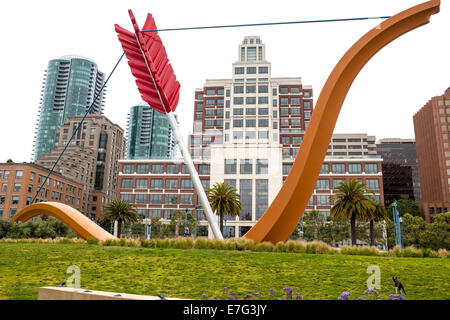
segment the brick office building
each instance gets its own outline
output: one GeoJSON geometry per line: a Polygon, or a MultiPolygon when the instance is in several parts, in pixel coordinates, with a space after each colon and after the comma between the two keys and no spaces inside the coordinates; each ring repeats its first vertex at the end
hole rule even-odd
{"type": "Polygon", "coordinates": [[[431,98],[413,117],[416,143],[416,148],[420,182],[421,196],[421,207],[425,215],[426,220],[430,222],[432,217],[437,214],[450,211],[450,142],[449,138],[450,128],[450,88],[448,88],[443,95],[431,98]]]}
{"type": "MultiPolygon", "coordinates": [[[[126,141],[123,134],[123,129],[102,115],[90,114],[84,120],[82,128],[78,130],[70,145],[55,169],[63,175],[83,184],[88,196],[81,212],[93,219],[98,218],[102,211],[103,207],[113,200],[119,197],[117,188],[119,167],[118,160],[125,157],[126,141]]],[[[44,167],[51,168],[81,120],[82,116],[71,116],[57,131],[56,147],[50,152],[39,158],[36,162],[44,167]]]]}
{"type": "MultiPolygon", "coordinates": [[[[40,186],[48,174],[50,170],[41,166],[31,163],[0,163],[0,217],[11,218],[19,211],[30,204],[40,186]]],[[[53,172],[41,190],[35,201],[35,202],[54,201],[63,203],[68,205],[82,212],[82,205],[83,201],[86,197],[83,184],[68,178],[56,172],[53,172]]]]}

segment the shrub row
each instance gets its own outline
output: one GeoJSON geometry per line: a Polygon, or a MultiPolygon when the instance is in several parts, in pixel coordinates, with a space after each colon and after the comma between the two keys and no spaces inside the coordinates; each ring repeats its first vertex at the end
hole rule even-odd
{"type": "Polygon", "coordinates": [[[416,257],[420,257],[445,258],[450,257],[446,249],[440,249],[436,251],[426,248],[418,249],[412,246],[402,249],[398,246],[392,249],[387,252],[381,251],[374,247],[342,247],[338,249],[329,246],[325,243],[320,241],[307,242],[295,240],[290,240],[286,242],[279,242],[275,245],[269,242],[256,243],[250,239],[240,238],[233,238],[223,241],[215,239],[209,239],[200,237],[196,239],[184,237],[172,238],[145,240],[120,238],[122,239],[111,239],[103,241],[99,241],[95,239],[90,239],[86,241],[76,238],[34,239],[0,239],[0,242],[31,243],[73,243],[94,245],[132,247],[155,248],[194,249],[206,249],[266,252],[301,253],[316,254],[337,254],[367,256],[416,257]]]}

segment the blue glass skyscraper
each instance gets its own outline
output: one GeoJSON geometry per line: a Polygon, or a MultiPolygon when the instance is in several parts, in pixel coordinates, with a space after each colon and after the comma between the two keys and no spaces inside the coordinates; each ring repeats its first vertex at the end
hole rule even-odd
{"type": "Polygon", "coordinates": [[[174,157],[174,147],[175,143],[172,135],[172,131],[166,116],[153,109],[146,103],[142,103],[138,105],[131,107],[127,127],[127,159],[169,159],[174,157]]]}
{"type": "MultiPolygon", "coordinates": [[[[92,60],[78,56],[63,56],[63,57],[49,61],[44,81],[38,118],[38,123],[35,138],[33,157],[34,161],[53,149],[57,140],[57,130],[66,119],[70,116],[84,114],[90,106],[99,92],[105,80],[105,74],[98,70],[97,64],[92,60]]],[[[104,91],[102,91],[95,103],[91,112],[92,113],[102,114],[104,105],[104,91]]]]}

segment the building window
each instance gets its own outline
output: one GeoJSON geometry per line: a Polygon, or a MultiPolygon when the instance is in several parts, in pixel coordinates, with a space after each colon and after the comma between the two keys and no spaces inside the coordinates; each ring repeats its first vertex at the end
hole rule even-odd
{"type": "Polygon", "coordinates": [[[288,175],[292,167],[292,164],[283,164],[282,167],[282,174],[284,175],[288,175]]]}
{"type": "Polygon", "coordinates": [[[304,137],[300,136],[293,136],[292,139],[292,144],[295,145],[300,145],[302,142],[302,138],[304,137]]]}
{"type": "Polygon", "coordinates": [[[11,208],[10,211],[10,218],[14,217],[14,216],[17,212],[17,208],[11,208]]]}
{"type": "Polygon", "coordinates": [[[261,104],[268,104],[268,96],[262,96],[258,97],[258,103],[261,104]]]}
{"type": "Polygon", "coordinates": [[[268,74],[268,67],[262,66],[261,65],[258,69],[258,73],[261,74],[268,74]]]}
{"type": "Polygon", "coordinates": [[[267,108],[259,108],[258,110],[258,114],[261,115],[268,115],[269,113],[269,109],[267,108]]]}
{"type": "Polygon", "coordinates": [[[268,160],[266,159],[257,159],[256,162],[256,174],[268,174],[268,160]]]}
{"type": "Polygon", "coordinates": [[[234,93],[237,94],[243,93],[243,88],[244,88],[243,86],[239,86],[235,85],[234,88],[234,93]]]}
{"type": "Polygon", "coordinates": [[[256,97],[246,97],[246,104],[256,104],[256,97]]]}
{"type": "Polygon", "coordinates": [[[233,127],[236,128],[242,128],[243,126],[243,120],[239,119],[235,119],[234,121],[233,119],[233,127]]]}
{"type": "Polygon", "coordinates": [[[196,107],[196,111],[202,111],[203,109],[203,103],[197,103],[196,107]]]}
{"type": "Polygon", "coordinates": [[[303,104],[305,109],[310,109],[311,107],[311,102],[309,101],[304,101],[304,103],[303,104]]]}
{"type": "Polygon", "coordinates": [[[179,166],[175,164],[168,164],[166,169],[167,171],[167,173],[174,174],[178,174],[179,172],[179,166]]]}
{"type": "Polygon", "coordinates": [[[133,187],[133,179],[123,179],[122,182],[122,184],[121,188],[124,189],[132,189],[133,187]]]}
{"type": "Polygon", "coordinates": [[[161,210],[159,209],[149,209],[149,218],[157,217],[160,218],[161,216],[161,210]]]}
{"type": "Polygon", "coordinates": [[[296,97],[292,97],[291,100],[291,104],[296,105],[300,105],[300,98],[296,97]]]}
{"type": "Polygon", "coordinates": [[[202,179],[201,181],[202,187],[203,185],[204,190],[208,190],[210,187],[210,180],[208,179],[202,179]]]}
{"type": "Polygon", "coordinates": [[[21,183],[15,183],[14,186],[14,192],[19,192],[21,187],[21,183]]]}
{"type": "Polygon", "coordinates": [[[21,179],[23,175],[23,170],[16,170],[16,179],[21,179]]]}
{"type": "MultiPolygon", "coordinates": [[[[235,74],[244,74],[244,67],[235,67],[235,74]]],[[[243,60],[244,60],[243,56],[242,59],[243,60]]]]}
{"type": "Polygon", "coordinates": [[[243,115],[243,108],[234,108],[233,111],[233,115],[243,115]]]}
{"type": "Polygon", "coordinates": [[[322,164],[321,170],[320,173],[323,174],[328,174],[329,172],[329,165],[327,164],[322,164]]]}
{"type": "Polygon", "coordinates": [[[320,206],[328,206],[330,205],[329,196],[330,195],[317,195],[317,205],[320,206]]]}
{"type": "Polygon", "coordinates": [[[248,47],[247,50],[247,61],[256,61],[256,47],[248,47]]]}
{"type": "Polygon", "coordinates": [[[265,131],[266,130],[262,131],[258,131],[258,139],[261,140],[268,139],[269,135],[269,131],[265,131]]]}
{"type": "Polygon", "coordinates": [[[345,174],[346,172],[345,164],[332,164],[332,173],[339,174],[345,174]]]}
{"type": "Polygon", "coordinates": [[[246,108],[246,115],[256,115],[256,108],[246,108]]]}
{"type": "Polygon", "coordinates": [[[147,189],[148,180],[146,179],[136,179],[136,189],[147,189]]]}
{"type": "Polygon", "coordinates": [[[354,174],[361,174],[362,172],[362,168],[361,164],[351,164],[347,165],[349,166],[349,173],[354,174]]]}
{"type": "Polygon", "coordinates": [[[268,180],[266,179],[257,179],[256,182],[255,191],[257,196],[256,197],[255,205],[256,213],[256,220],[258,220],[264,213],[268,207],[268,180]]]}
{"type": "Polygon", "coordinates": [[[368,190],[379,190],[379,184],[378,179],[366,179],[366,186],[368,190]]]}
{"type": "Polygon", "coordinates": [[[336,189],[340,183],[346,181],[343,179],[333,179],[333,189],[336,189]]]}
{"type": "Polygon", "coordinates": [[[316,189],[319,190],[329,190],[330,188],[330,184],[328,179],[318,179],[316,183],[316,189]]]}
{"type": "Polygon", "coordinates": [[[245,221],[251,221],[252,219],[252,180],[250,179],[240,179],[240,187],[241,207],[240,220],[245,221]]]}
{"type": "Polygon", "coordinates": [[[162,189],[163,182],[162,179],[152,179],[151,182],[151,189],[162,189]]]}
{"type": "Polygon", "coordinates": [[[143,174],[147,174],[149,169],[149,165],[147,164],[138,164],[137,167],[137,173],[143,174]]]}
{"type": "Polygon", "coordinates": [[[258,126],[261,127],[269,127],[269,119],[259,119],[258,122],[258,126]]]}
{"type": "Polygon", "coordinates": [[[128,174],[134,173],[134,164],[127,164],[129,165],[124,165],[123,168],[123,173],[128,174]]]}
{"type": "Polygon", "coordinates": [[[301,109],[299,108],[291,108],[291,114],[294,115],[300,115],[301,113],[301,109]]]}
{"type": "Polygon", "coordinates": [[[224,160],[225,164],[225,168],[224,173],[227,174],[236,174],[237,160],[235,159],[226,159],[224,160]]]}
{"type": "Polygon", "coordinates": [[[204,175],[209,175],[210,173],[210,165],[206,164],[200,164],[199,167],[199,174],[204,175]]]}
{"type": "Polygon", "coordinates": [[[258,93],[268,93],[268,86],[266,85],[259,85],[258,88],[258,93]]]}
{"type": "Polygon", "coordinates": [[[365,173],[373,174],[378,173],[378,168],[377,164],[365,164],[365,173]]]}
{"type": "Polygon", "coordinates": [[[246,122],[246,127],[256,127],[256,119],[247,119],[246,122]]]}
{"type": "Polygon", "coordinates": [[[135,203],[138,204],[143,204],[147,203],[147,194],[135,194],[135,203]]]}
{"type": "Polygon", "coordinates": [[[170,190],[177,189],[178,189],[178,179],[166,179],[165,184],[166,182],[165,187],[167,189],[172,189],[170,190]]]}
{"type": "Polygon", "coordinates": [[[165,204],[177,204],[178,200],[178,194],[166,194],[165,197],[165,204]]]}
{"type": "Polygon", "coordinates": [[[216,90],[214,89],[207,89],[206,91],[206,95],[209,96],[214,95],[216,94],[216,90]]]}
{"type": "Polygon", "coordinates": [[[181,182],[181,189],[193,189],[193,184],[191,179],[182,179],[181,182]]]}
{"type": "Polygon", "coordinates": [[[189,194],[181,194],[180,197],[180,204],[193,204],[193,195],[189,194]]]}
{"type": "Polygon", "coordinates": [[[240,174],[252,174],[253,172],[253,161],[250,159],[241,159],[240,162],[240,174]]]}
{"type": "Polygon", "coordinates": [[[13,205],[17,205],[19,202],[19,196],[15,195],[12,196],[12,200],[11,204],[13,205]]]}
{"type": "Polygon", "coordinates": [[[284,145],[289,145],[290,143],[290,137],[288,136],[282,136],[281,139],[281,143],[284,145]]]}
{"type": "Polygon", "coordinates": [[[162,202],[162,195],[160,194],[150,194],[150,204],[161,204],[162,202]]]}
{"type": "Polygon", "coordinates": [[[247,67],[247,74],[256,74],[256,67],[247,67]]]}
{"type": "Polygon", "coordinates": [[[243,101],[243,97],[234,97],[233,99],[233,103],[236,105],[242,105],[244,100],[243,101]]]}

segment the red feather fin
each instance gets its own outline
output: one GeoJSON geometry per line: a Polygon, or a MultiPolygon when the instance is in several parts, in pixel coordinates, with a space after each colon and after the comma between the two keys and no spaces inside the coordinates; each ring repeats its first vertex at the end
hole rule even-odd
{"type": "MultiPolygon", "coordinates": [[[[134,16],[130,9],[129,13],[135,33],[134,34],[115,24],[115,29],[118,34],[118,37],[126,56],[133,75],[136,79],[136,83],[143,100],[147,102],[153,108],[162,113],[175,111],[179,100],[179,93],[180,87],[168,58],[163,44],[157,32],[146,32],[142,33],[139,29],[134,16]]],[[[146,21],[143,27],[144,30],[157,30],[155,22],[151,14],[148,14],[146,21]]]]}

